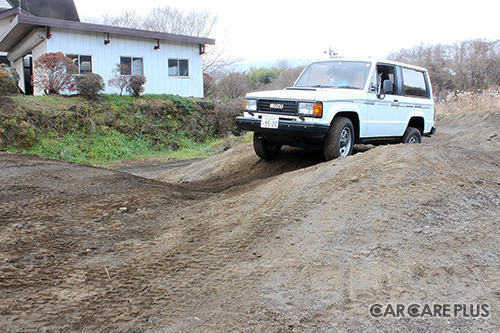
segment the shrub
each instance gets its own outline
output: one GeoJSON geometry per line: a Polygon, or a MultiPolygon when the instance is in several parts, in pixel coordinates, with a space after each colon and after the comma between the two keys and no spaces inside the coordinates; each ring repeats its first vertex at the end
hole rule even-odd
{"type": "Polygon", "coordinates": [[[223,78],[220,81],[218,85],[218,90],[222,98],[229,99],[236,99],[243,96],[247,93],[249,89],[245,74],[241,73],[234,72],[228,74],[223,78]]]}
{"type": "Polygon", "coordinates": [[[75,77],[76,88],[78,92],[83,96],[89,98],[95,98],[99,93],[105,89],[105,84],[102,77],[98,74],[94,73],[89,73],[81,75],[75,77]]]}
{"type": "Polygon", "coordinates": [[[78,69],[76,65],[73,62],[71,58],[67,57],[59,51],[58,53],[47,53],[39,57],[34,63],[33,78],[33,82],[35,86],[39,86],[43,89],[45,94],[58,94],[62,91],[67,90],[70,92],[75,90],[75,85],[72,74],[77,73],[78,69]]]}
{"type": "Polygon", "coordinates": [[[144,85],[146,82],[146,77],[142,75],[133,75],[129,77],[129,83],[126,88],[128,93],[133,96],[135,97],[139,97],[144,91],[145,90],[144,85]]]}
{"type": "Polygon", "coordinates": [[[247,76],[247,79],[249,83],[258,83],[267,84],[271,83],[272,80],[277,78],[283,71],[283,69],[264,68],[262,69],[254,70],[250,72],[247,76]]]}
{"type": "Polygon", "coordinates": [[[215,132],[218,136],[233,135],[240,135],[241,131],[236,123],[236,117],[240,115],[241,113],[243,102],[243,98],[240,98],[231,100],[225,102],[217,103],[214,110],[208,114],[208,122],[213,124],[215,132]]]}
{"type": "Polygon", "coordinates": [[[217,85],[213,77],[205,73],[203,75],[204,93],[204,97],[207,98],[217,98],[217,94],[216,91],[217,85]]]}
{"type": "Polygon", "coordinates": [[[17,72],[15,72],[15,69],[4,66],[0,66],[0,95],[5,95],[18,93],[17,83],[16,82],[15,75],[17,75],[17,72]]]}
{"type": "Polygon", "coordinates": [[[108,85],[120,89],[120,96],[122,96],[123,92],[123,91],[129,84],[129,76],[125,75],[122,75],[122,73],[127,73],[128,71],[128,66],[121,64],[116,64],[116,65],[113,71],[113,75],[109,81],[108,80],[108,85]]]}
{"type": "Polygon", "coordinates": [[[37,138],[34,130],[34,126],[23,120],[17,117],[12,117],[6,118],[0,117],[0,148],[4,148],[10,146],[18,148],[27,149],[31,147],[35,143],[37,138]]]}

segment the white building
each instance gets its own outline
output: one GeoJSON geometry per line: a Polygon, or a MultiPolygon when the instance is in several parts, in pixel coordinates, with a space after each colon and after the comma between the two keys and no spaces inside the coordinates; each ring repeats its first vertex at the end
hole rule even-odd
{"type": "MultiPolygon", "coordinates": [[[[73,0],[29,0],[28,6],[23,5],[27,0],[21,2],[23,8],[19,8],[19,0],[0,0],[0,52],[5,52],[10,65],[16,68],[21,77],[19,87],[28,94],[42,95],[44,91],[39,87],[31,87],[31,75],[33,71],[33,60],[46,53],[62,52],[74,60],[78,67],[80,73],[92,72],[101,75],[107,84],[118,64],[125,64],[129,70],[121,75],[137,74],[146,76],[145,93],[158,94],[176,94],[186,97],[203,97],[203,81],[202,58],[206,44],[215,44],[213,39],[188,36],[86,23],[80,22],[73,0]]],[[[119,93],[118,89],[107,85],[105,93],[119,93]]]]}

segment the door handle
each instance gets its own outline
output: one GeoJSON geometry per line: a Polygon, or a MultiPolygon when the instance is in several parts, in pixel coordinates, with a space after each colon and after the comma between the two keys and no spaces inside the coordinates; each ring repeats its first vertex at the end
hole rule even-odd
{"type": "Polygon", "coordinates": [[[399,100],[398,99],[394,99],[395,104],[396,103],[399,103],[399,100]]]}

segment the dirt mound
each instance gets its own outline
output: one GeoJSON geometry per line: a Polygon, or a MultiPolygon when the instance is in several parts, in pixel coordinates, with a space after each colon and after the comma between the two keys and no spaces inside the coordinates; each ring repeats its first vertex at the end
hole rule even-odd
{"type": "Polygon", "coordinates": [[[493,311],[500,306],[499,251],[500,235],[498,231],[500,196],[498,140],[499,116],[491,114],[481,118],[456,118],[442,123],[436,136],[420,145],[393,145],[376,147],[342,159],[324,162],[320,154],[287,148],[275,162],[259,161],[249,143],[202,161],[154,175],[158,180],[141,178],[129,174],[0,151],[0,314],[0,325],[7,331],[63,330],[140,332],[281,331],[308,332],[349,331],[497,331],[500,327],[499,316],[493,311]],[[488,304],[492,314],[485,318],[406,318],[402,320],[370,317],[369,306],[376,303],[385,304],[439,303],[488,304]]]}
{"type": "Polygon", "coordinates": [[[274,161],[268,162],[257,157],[254,153],[251,142],[237,146],[223,153],[192,164],[187,167],[179,167],[168,170],[158,175],[153,175],[154,179],[170,183],[180,183],[193,190],[219,192],[229,188],[249,183],[256,180],[265,179],[285,173],[315,165],[323,161],[323,158],[320,152],[306,151],[297,148],[285,147],[283,153],[274,161]]]}
{"type": "MultiPolygon", "coordinates": [[[[146,175],[146,177],[164,182],[185,184],[184,187],[192,189],[193,191],[218,192],[250,183],[254,181],[266,179],[293,171],[317,165],[325,161],[322,151],[309,151],[302,149],[285,146],[279,156],[271,161],[262,160],[254,154],[252,143],[248,143],[237,146],[225,152],[191,164],[187,167],[182,166],[170,168],[165,168],[164,172],[146,175]]],[[[357,154],[368,150],[374,147],[369,145],[356,145],[352,153],[357,154]]]]}
{"type": "Polygon", "coordinates": [[[493,112],[486,112],[458,115],[446,119],[440,122],[440,127],[436,138],[439,140],[432,140],[433,144],[441,146],[460,146],[469,150],[482,151],[490,153],[497,156],[500,155],[500,110],[493,112]]]}

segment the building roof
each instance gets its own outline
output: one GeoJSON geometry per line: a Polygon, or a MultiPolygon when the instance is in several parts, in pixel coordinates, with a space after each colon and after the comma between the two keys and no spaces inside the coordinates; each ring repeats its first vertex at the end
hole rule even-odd
{"type": "MultiPolygon", "coordinates": [[[[50,18],[65,20],[70,21],[75,21],[79,22],[80,20],[76,7],[73,0],[21,0],[21,8],[27,12],[32,14],[36,16],[50,18]]],[[[14,8],[18,8],[20,0],[6,0],[14,8]]]]}
{"type": "Polygon", "coordinates": [[[27,14],[25,11],[19,14],[17,9],[13,9],[0,13],[0,19],[15,15],[7,29],[0,33],[0,52],[8,52],[35,28],[45,27],[62,28],[84,31],[131,36],[155,39],[168,41],[189,43],[198,44],[215,44],[215,40],[210,38],[196,37],[144,30],[125,28],[98,24],[84,23],[77,21],[65,20],[43,17],[39,17],[27,14]]]}

